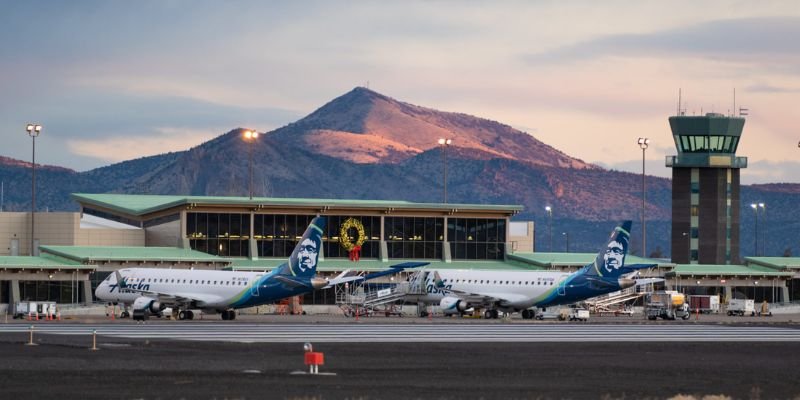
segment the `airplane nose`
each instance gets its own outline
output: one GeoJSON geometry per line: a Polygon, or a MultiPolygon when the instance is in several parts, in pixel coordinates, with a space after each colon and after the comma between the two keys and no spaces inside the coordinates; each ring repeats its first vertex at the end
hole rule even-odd
{"type": "Polygon", "coordinates": [[[623,289],[628,288],[634,286],[636,283],[636,281],[632,279],[626,278],[621,278],[618,280],[618,284],[622,290],[623,289]]]}

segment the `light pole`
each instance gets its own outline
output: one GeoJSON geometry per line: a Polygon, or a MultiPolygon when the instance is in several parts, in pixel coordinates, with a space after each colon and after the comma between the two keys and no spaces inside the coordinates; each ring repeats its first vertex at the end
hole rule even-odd
{"type": "Polygon", "coordinates": [[[443,160],[443,189],[444,203],[447,203],[447,165],[446,148],[452,143],[452,139],[439,138],[438,142],[442,150],[443,160]]]}
{"type": "Polygon", "coordinates": [[[34,221],[35,217],[36,200],[35,193],[36,195],[35,153],[35,140],[42,130],[42,125],[27,123],[26,128],[27,133],[32,139],[32,195],[31,218],[31,230],[30,253],[32,257],[35,253],[34,249],[35,227],[34,221]]]}
{"type": "Polygon", "coordinates": [[[550,206],[546,206],[545,209],[548,215],[548,225],[549,247],[549,251],[551,252],[553,251],[552,232],[552,207],[550,206]]]}
{"type": "Polygon", "coordinates": [[[565,238],[565,247],[566,253],[569,253],[569,233],[567,232],[562,232],[562,236],[566,237],[565,238]]]}
{"type": "Polygon", "coordinates": [[[762,203],[750,203],[751,208],[753,208],[755,216],[755,231],[754,236],[755,252],[755,256],[759,256],[758,232],[759,208],[763,212],[765,209],[765,205],[762,201],[762,203]]]}
{"type": "Polygon", "coordinates": [[[244,137],[247,142],[249,142],[249,197],[252,201],[253,195],[253,148],[255,140],[258,138],[258,132],[251,130],[244,130],[244,137]]]}
{"type": "Polygon", "coordinates": [[[641,256],[646,258],[646,233],[645,210],[645,202],[646,198],[645,189],[646,191],[645,182],[645,151],[648,147],[650,142],[650,138],[639,138],[637,142],[639,146],[642,150],[642,210],[641,214],[642,234],[642,249],[641,256]]]}

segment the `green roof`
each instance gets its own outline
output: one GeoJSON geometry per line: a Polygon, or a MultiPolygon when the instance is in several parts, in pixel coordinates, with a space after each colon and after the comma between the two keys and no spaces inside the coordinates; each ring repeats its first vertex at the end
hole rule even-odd
{"type": "Polygon", "coordinates": [[[95,267],[89,266],[85,266],[73,261],[71,261],[48,257],[44,255],[42,256],[6,256],[0,257],[0,268],[17,268],[48,269],[92,269],[95,267]]]}
{"type": "MultiPolygon", "coordinates": [[[[567,253],[518,252],[508,255],[508,259],[516,260],[532,264],[542,268],[560,267],[567,266],[583,266],[592,262],[596,258],[597,253],[567,253]]],[[[625,264],[656,264],[660,267],[671,267],[676,264],[666,262],[659,260],[639,257],[631,255],[627,255],[625,259],[625,264]]]]}
{"type": "MultiPolygon", "coordinates": [[[[436,269],[463,269],[486,270],[538,270],[539,268],[521,263],[515,262],[489,261],[456,261],[448,263],[443,261],[437,260],[432,261],[426,260],[393,260],[386,262],[375,260],[363,260],[355,263],[345,259],[336,259],[320,261],[317,268],[319,272],[340,272],[348,269],[356,271],[366,271],[368,272],[386,270],[393,265],[409,261],[425,261],[431,263],[423,268],[436,269]]],[[[250,270],[268,270],[276,267],[286,261],[286,258],[261,259],[257,260],[241,259],[232,259],[233,263],[228,269],[245,271],[250,270]]]]}
{"type": "Polygon", "coordinates": [[[297,198],[237,197],[149,195],[109,194],[94,194],[72,193],[72,198],[81,204],[92,205],[130,215],[141,216],[166,209],[178,206],[198,204],[207,205],[247,206],[255,208],[268,206],[281,207],[317,207],[324,206],[334,209],[338,207],[352,208],[357,207],[365,208],[432,209],[447,211],[462,209],[466,211],[488,211],[502,213],[515,213],[523,210],[523,206],[517,205],[454,204],[432,203],[418,203],[405,201],[373,200],[310,199],[306,198],[297,198]]]}
{"type": "Polygon", "coordinates": [[[212,255],[202,252],[189,249],[170,247],[131,247],[109,246],[40,246],[41,252],[84,263],[94,261],[156,261],[171,262],[175,261],[190,262],[230,262],[229,259],[212,255]]]}
{"type": "Polygon", "coordinates": [[[763,266],[776,269],[789,269],[796,270],[800,269],[800,257],[746,257],[745,259],[748,264],[763,266]]]}
{"type": "Polygon", "coordinates": [[[771,268],[752,265],[748,266],[740,265],[723,265],[701,264],[681,264],[676,266],[672,271],[665,275],[670,276],[761,276],[786,277],[792,277],[794,273],[777,271],[771,268]]]}

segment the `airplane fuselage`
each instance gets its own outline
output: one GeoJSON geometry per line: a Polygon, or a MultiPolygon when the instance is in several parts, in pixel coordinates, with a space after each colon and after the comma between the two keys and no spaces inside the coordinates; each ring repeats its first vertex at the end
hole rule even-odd
{"type": "Polygon", "coordinates": [[[130,304],[138,298],[143,296],[142,291],[164,294],[178,298],[197,299],[191,302],[194,307],[220,310],[236,308],[250,307],[309,292],[311,288],[295,287],[288,287],[281,282],[270,278],[271,273],[255,272],[221,271],[143,268],[120,269],[120,274],[125,280],[128,288],[121,288],[115,280],[107,279],[100,284],[95,292],[96,298],[106,301],[130,304]]]}
{"type": "Polygon", "coordinates": [[[498,299],[502,299],[495,307],[504,310],[521,310],[533,307],[544,307],[572,303],[603,294],[619,290],[623,288],[617,279],[611,279],[598,286],[597,280],[591,281],[579,272],[571,273],[552,271],[491,271],[469,270],[437,270],[443,286],[437,287],[432,270],[422,272],[420,279],[424,279],[424,294],[408,300],[432,304],[438,303],[447,296],[463,297],[459,295],[447,294],[452,290],[498,299]]]}

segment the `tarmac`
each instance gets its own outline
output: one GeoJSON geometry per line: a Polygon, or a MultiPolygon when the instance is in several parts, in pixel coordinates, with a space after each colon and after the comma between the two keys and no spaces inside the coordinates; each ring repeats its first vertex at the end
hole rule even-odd
{"type": "MultiPolygon", "coordinates": [[[[38,335],[35,346],[25,346],[29,336],[23,333],[0,333],[0,396],[4,399],[344,399],[636,399],[701,398],[714,395],[740,399],[799,399],[800,391],[797,374],[800,369],[800,343],[783,342],[641,343],[614,342],[610,343],[329,343],[316,344],[314,350],[324,352],[326,361],[319,371],[336,375],[295,374],[305,371],[302,346],[296,343],[239,343],[103,338],[96,352],[88,349],[92,344],[86,336],[38,335]]],[[[432,318],[376,317],[355,319],[338,316],[251,316],[241,316],[235,321],[268,325],[276,323],[309,324],[321,323],[370,324],[527,324],[533,329],[542,325],[579,323],[511,319],[487,320],[436,317],[432,318]]],[[[701,316],[699,321],[647,321],[639,317],[591,317],[591,324],[714,324],[783,326],[798,329],[800,316],[747,317],[701,316]]],[[[133,322],[92,316],[69,319],[70,323],[128,324],[133,322]]],[[[179,328],[182,321],[158,322],[179,328]]]]}

